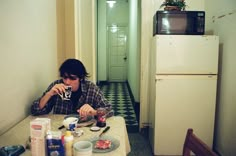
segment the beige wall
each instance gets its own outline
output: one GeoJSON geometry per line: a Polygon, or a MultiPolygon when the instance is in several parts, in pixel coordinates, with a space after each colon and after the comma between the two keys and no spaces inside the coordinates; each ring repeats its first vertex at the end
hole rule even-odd
{"type": "Polygon", "coordinates": [[[0,69],[1,73],[0,82],[1,86],[0,93],[0,134],[28,115],[30,111],[30,105],[34,99],[41,95],[42,92],[49,84],[53,80],[57,77],[57,45],[56,40],[57,36],[56,19],[56,0],[42,0],[38,1],[26,0],[22,1],[16,0],[1,0],[0,3],[0,49],[0,69]]]}
{"type": "Polygon", "coordinates": [[[236,127],[236,112],[235,114],[236,106],[236,72],[235,68],[236,64],[235,58],[236,58],[235,48],[236,48],[235,42],[236,38],[236,30],[235,32],[236,24],[236,5],[235,0],[226,0],[222,1],[218,0],[206,0],[206,5],[207,17],[206,26],[207,33],[218,35],[220,40],[220,64],[218,89],[217,108],[216,112],[215,145],[215,149],[223,156],[235,156],[236,152],[236,135],[235,131],[236,127]],[[214,7],[211,5],[214,4],[214,7]]]}
{"type": "Polygon", "coordinates": [[[58,52],[58,66],[60,66],[62,62],[66,59],[71,58],[75,58],[81,60],[85,66],[90,75],[90,80],[96,83],[96,45],[95,41],[96,37],[96,16],[97,18],[96,11],[96,1],[90,0],[57,0],[57,30],[58,36],[57,40],[58,52]]]}
{"type": "Polygon", "coordinates": [[[97,64],[96,45],[96,16],[97,18],[96,11],[96,1],[92,0],[76,0],[75,3],[75,31],[76,39],[75,43],[76,51],[75,49],[76,57],[76,58],[80,59],[84,64],[86,68],[90,75],[90,80],[94,82],[98,81],[97,80],[97,75],[96,68],[97,64]]]}
{"type": "Polygon", "coordinates": [[[74,13],[74,0],[57,0],[56,3],[57,9],[56,7],[57,13],[57,39],[58,59],[58,68],[65,60],[66,59],[71,58],[75,58],[75,18],[74,13]]]}
{"type": "Polygon", "coordinates": [[[65,59],[74,57],[80,59],[85,65],[91,76],[90,79],[96,83],[96,46],[95,42],[96,34],[95,27],[96,29],[96,2],[92,0],[81,1],[67,0],[45,0],[35,1],[27,0],[23,1],[13,0],[4,0],[0,2],[0,18],[1,22],[0,29],[0,63],[1,75],[0,79],[1,84],[0,97],[0,134],[27,116],[30,112],[30,106],[33,100],[39,97],[49,84],[58,77],[58,68],[65,59]]]}

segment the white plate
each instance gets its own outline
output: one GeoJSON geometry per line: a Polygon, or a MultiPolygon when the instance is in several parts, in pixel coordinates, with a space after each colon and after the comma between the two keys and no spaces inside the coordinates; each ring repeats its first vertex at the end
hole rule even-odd
{"type": "Polygon", "coordinates": [[[93,145],[93,152],[96,153],[104,153],[112,151],[118,148],[120,144],[120,141],[110,136],[109,136],[103,135],[105,136],[99,137],[97,136],[90,139],[89,141],[91,141],[93,145]],[[107,149],[99,149],[95,148],[95,145],[98,140],[110,140],[111,142],[111,148],[107,149]]]}

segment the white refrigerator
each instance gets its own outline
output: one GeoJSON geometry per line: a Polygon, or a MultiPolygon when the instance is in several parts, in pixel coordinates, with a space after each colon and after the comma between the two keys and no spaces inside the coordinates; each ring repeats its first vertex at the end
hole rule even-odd
{"type": "Polygon", "coordinates": [[[152,53],[150,56],[149,95],[149,120],[150,118],[149,137],[150,143],[152,147],[154,155],[181,155],[186,134],[188,128],[193,128],[194,132],[206,143],[211,147],[213,143],[214,124],[216,100],[217,80],[218,68],[219,40],[218,36],[208,35],[157,35],[153,37],[152,49],[152,53]]]}

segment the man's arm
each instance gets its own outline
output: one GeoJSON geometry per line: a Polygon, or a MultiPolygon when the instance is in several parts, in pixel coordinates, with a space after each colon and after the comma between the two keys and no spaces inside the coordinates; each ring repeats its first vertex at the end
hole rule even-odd
{"type": "Polygon", "coordinates": [[[106,109],[106,115],[107,113],[106,117],[110,117],[114,115],[114,112],[112,108],[112,104],[106,99],[101,89],[97,86],[95,87],[97,91],[96,100],[95,100],[97,104],[96,105],[95,107],[96,109],[102,107],[106,109]]]}
{"type": "Polygon", "coordinates": [[[44,95],[40,97],[40,98],[34,101],[31,107],[31,111],[32,115],[38,115],[47,114],[51,111],[54,104],[52,100],[51,99],[54,95],[59,94],[60,94],[65,91],[65,85],[58,80],[50,84],[46,91],[42,94],[44,95]]]}
{"type": "Polygon", "coordinates": [[[41,110],[44,106],[45,108],[45,106],[52,96],[59,94],[63,94],[65,91],[66,86],[62,83],[58,84],[56,84],[42,97],[39,103],[39,107],[41,110]]]}
{"type": "Polygon", "coordinates": [[[45,106],[48,102],[52,96],[50,92],[47,92],[40,100],[39,105],[40,110],[41,109],[45,107],[45,106]]]}
{"type": "Polygon", "coordinates": [[[99,108],[101,107],[106,109],[106,112],[111,112],[111,113],[109,113],[108,117],[112,116],[115,113],[112,113],[112,107],[112,106],[107,100],[104,96],[103,93],[98,86],[93,83],[89,81],[88,81],[81,84],[82,90],[87,91],[86,93],[83,93],[87,96],[83,98],[87,99],[86,100],[84,104],[77,111],[80,115],[84,116],[91,115],[96,115],[97,113],[97,108],[99,108]],[[87,89],[82,89],[85,88],[87,89]]]}

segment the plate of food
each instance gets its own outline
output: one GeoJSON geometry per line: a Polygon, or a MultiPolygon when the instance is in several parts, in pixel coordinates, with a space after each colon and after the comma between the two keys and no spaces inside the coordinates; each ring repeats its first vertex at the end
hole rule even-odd
{"type": "Polygon", "coordinates": [[[93,152],[96,153],[104,153],[112,151],[116,149],[120,146],[120,143],[118,139],[117,141],[117,139],[110,136],[107,136],[105,135],[100,137],[98,136],[94,137],[89,140],[90,141],[92,142],[93,146],[93,152]]]}

